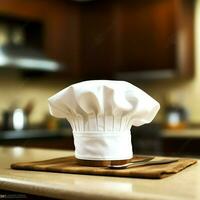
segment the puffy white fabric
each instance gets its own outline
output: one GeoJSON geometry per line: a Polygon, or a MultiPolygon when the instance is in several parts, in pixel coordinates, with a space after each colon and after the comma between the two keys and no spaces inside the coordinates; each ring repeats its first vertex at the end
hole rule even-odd
{"type": "Polygon", "coordinates": [[[75,156],[80,159],[91,160],[118,160],[129,159],[133,157],[131,141],[130,131],[131,125],[138,126],[151,122],[157,113],[160,107],[159,103],[143,91],[130,83],[123,81],[95,80],[93,81],[87,81],[74,84],[62,90],[48,99],[50,112],[54,116],[60,118],[66,118],[72,126],[74,138],[75,150],[75,156]]]}

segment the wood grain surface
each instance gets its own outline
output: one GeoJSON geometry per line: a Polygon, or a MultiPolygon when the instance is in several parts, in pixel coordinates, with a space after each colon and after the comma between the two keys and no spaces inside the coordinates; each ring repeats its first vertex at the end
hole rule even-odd
{"type": "MultiPolygon", "coordinates": [[[[11,168],[13,169],[17,169],[39,171],[55,172],[66,173],[78,174],[97,175],[109,176],[128,177],[147,178],[151,178],[158,179],[166,177],[179,172],[180,171],[191,165],[195,164],[197,161],[193,159],[181,158],[177,162],[166,164],[157,165],[143,166],[125,169],[122,170],[110,169],[106,167],[81,166],[80,164],[74,156],[70,156],[68,157],[64,157],[47,160],[31,162],[23,162],[11,164],[11,168]]],[[[142,159],[146,158],[142,156],[141,157],[137,156],[130,161],[133,161],[142,159]]],[[[160,157],[156,159],[161,159],[160,157]]]]}

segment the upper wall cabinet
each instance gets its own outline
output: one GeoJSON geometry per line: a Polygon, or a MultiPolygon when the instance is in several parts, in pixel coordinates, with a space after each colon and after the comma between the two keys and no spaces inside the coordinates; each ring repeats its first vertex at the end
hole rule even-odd
{"type": "Polygon", "coordinates": [[[109,77],[132,80],[139,79],[151,79],[181,77],[192,77],[194,72],[194,0],[147,0],[134,1],[119,1],[95,1],[81,5],[80,25],[81,29],[80,37],[82,73],[85,77],[89,76],[97,78],[105,78],[109,77]]]}
{"type": "MultiPolygon", "coordinates": [[[[10,15],[30,19],[35,19],[41,21],[44,26],[44,32],[43,45],[46,55],[65,64],[66,73],[62,73],[65,78],[79,78],[83,79],[96,78],[106,79],[111,78],[134,80],[137,79],[184,77],[192,77],[194,72],[194,0],[116,0],[104,1],[100,0],[86,1],[60,1],[52,0],[38,1],[32,0],[26,1],[18,0],[2,1],[0,8],[0,14],[10,15]]],[[[30,24],[24,24],[25,27],[30,24]]]]}

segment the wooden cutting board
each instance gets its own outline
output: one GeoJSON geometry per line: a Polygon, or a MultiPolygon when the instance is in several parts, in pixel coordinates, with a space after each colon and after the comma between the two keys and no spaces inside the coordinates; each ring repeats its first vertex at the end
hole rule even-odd
{"type": "MultiPolygon", "coordinates": [[[[11,164],[11,169],[26,170],[40,171],[53,172],[68,173],[77,174],[98,175],[109,176],[126,177],[149,178],[159,179],[162,178],[175,174],[192,165],[196,163],[197,161],[193,159],[184,158],[180,158],[177,162],[166,164],[146,166],[142,166],[120,170],[105,168],[107,167],[97,167],[81,166],[77,161],[75,157],[71,156],[70,157],[66,157],[58,158],[47,160],[32,162],[23,162],[11,164]]],[[[137,156],[132,159],[132,161],[143,159],[146,157],[142,156],[137,156]]],[[[162,159],[165,157],[160,157],[157,159],[162,159]]]]}

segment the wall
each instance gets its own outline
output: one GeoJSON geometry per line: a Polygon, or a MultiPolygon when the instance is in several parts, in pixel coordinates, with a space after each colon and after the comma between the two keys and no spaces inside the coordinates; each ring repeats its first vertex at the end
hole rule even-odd
{"type": "Polygon", "coordinates": [[[0,123],[2,119],[2,112],[5,110],[10,108],[11,106],[15,107],[25,107],[27,103],[31,100],[34,102],[34,107],[32,112],[30,116],[30,120],[31,124],[40,122],[48,112],[48,108],[47,99],[52,95],[67,86],[67,81],[55,79],[51,79],[43,77],[37,79],[33,78],[22,77],[20,73],[16,71],[12,70],[1,70],[0,77],[0,123]]]}
{"type": "MultiPolygon", "coordinates": [[[[36,123],[41,121],[46,113],[48,113],[47,98],[65,87],[69,84],[67,80],[48,79],[43,78],[37,79],[22,79],[19,73],[12,71],[12,73],[8,73],[7,71],[0,71],[0,114],[11,105],[14,104],[18,105],[20,107],[24,107],[29,100],[34,99],[35,105],[32,115],[31,113],[31,122],[36,123]]],[[[161,110],[156,118],[158,122],[162,119],[165,103],[167,98],[173,101],[177,101],[177,100],[187,108],[189,112],[191,122],[198,123],[200,122],[200,55],[200,0],[196,0],[195,23],[195,67],[196,71],[195,76],[193,80],[182,81],[178,80],[172,81],[159,81],[150,82],[147,84],[139,84],[139,86],[156,99],[161,103],[161,110]]],[[[0,116],[0,123],[1,121],[1,114],[0,116]]]]}

